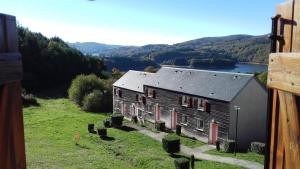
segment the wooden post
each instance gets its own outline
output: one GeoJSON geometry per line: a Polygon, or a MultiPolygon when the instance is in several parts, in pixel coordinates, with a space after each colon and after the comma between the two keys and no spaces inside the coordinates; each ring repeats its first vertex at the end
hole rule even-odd
{"type": "Polygon", "coordinates": [[[268,78],[268,86],[273,92],[271,105],[272,109],[270,117],[271,122],[269,134],[270,133],[268,145],[267,167],[270,169],[293,169],[300,168],[300,126],[299,113],[300,103],[298,102],[300,94],[300,17],[300,0],[291,0],[277,6],[277,15],[281,17],[278,21],[278,30],[277,37],[283,38],[277,41],[277,48],[276,53],[271,54],[269,59],[268,78]]]}
{"type": "Polygon", "coordinates": [[[20,81],[22,77],[22,65],[21,56],[18,52],[17,33],[16,24],[16,20],[14,16],[0,14],[0,168],[7,169],[26,169],[25,150],[24,136],[23,117],[22,109],[21,90],[21,86],[20,81]]]}

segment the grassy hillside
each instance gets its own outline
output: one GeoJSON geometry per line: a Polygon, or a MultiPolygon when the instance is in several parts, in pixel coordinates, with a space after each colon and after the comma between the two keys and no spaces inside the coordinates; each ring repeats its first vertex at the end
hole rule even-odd
{"type": "MultiPolygon", "coordinates": [[[[24,108],[25,134],[26,145],[27,165],[29,169],[34,168],[80,168],[84,169],[89,168],[106,169],[110,168],[115,169],[174,169],[174,159],[162,150],[161,143],[153,140],[135,131],[126,131],[115,129],[108,129],[108,135],[112,138],[109,140],[100,140],[97,135],[87,133],[87,123],[92,122],[99,126],[107,116],[99,114],[89,113],[82,112],[76,105],[65,99],[48,100],[38,99],[40,107],[32,107],[24,108]],[[79,145],[75,146],[74,137],[79,132],[81,137],[79,145]]],[[[206,161],[196,161],[196,168],[217,169],[238,169],[239,167],[218,163],[206,161]]]]}

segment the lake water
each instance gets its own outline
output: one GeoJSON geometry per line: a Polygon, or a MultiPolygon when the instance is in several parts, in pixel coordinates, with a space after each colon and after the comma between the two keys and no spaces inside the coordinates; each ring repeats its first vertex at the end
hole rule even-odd
{"type": "MultiPolygon", "coordinates": [[[[250,73],[263,72],[267,71],[268,67],[267,65],[255,64],[239,63],[234,66],[236,67],[224,68],[206,68],[192,68],[195,69],[206,70],[219,71],[228,72],[245,73],[250,73]]],[[[180,66],[164,65],[160,65],[163,66],[172,67],[191,68],[188,66],[180,66]]]]}
{"type": "Polygon", "coordinates": [[[248,73],[262,72],[267,71],[268,66],[266,65],[254,64],[238,63],[240,64],[236,64],[234,68],[222,69],[223,68],[219,69],[214,69],[212,70],[220,71],[231,72],[248,73]]]}

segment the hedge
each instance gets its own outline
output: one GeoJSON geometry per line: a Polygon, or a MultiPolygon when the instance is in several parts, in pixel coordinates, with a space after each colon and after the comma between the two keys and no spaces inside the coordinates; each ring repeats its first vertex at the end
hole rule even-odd
{"type": "Polygon", "coordinates": [[[174,161],[176,169],[189,169],[190,168],[189,161],[188,159],[184,158],[177,158],[179,159],[175,159],[174,161]]]}
{"type": "Polygon", "coordinates": [[[104,127],[108,128],[111,127],[112,123],[111,125],[111,119],[105,119],[104,121],[103,119],[103,123],[104,127]]]}
{"type": "Polygon", "coordinates": [[[157,121],[156,120],[155,125],[156,130],[160,131],[164,131],[165,129],[165,122],[161,121],[157,121]]]}
{"type": "Polygon", "coordinates": [[[176,136],[170,135],[168,135],[162,139],[162,143],[163,149],[167,152],[171,154],[176,153],[178,153],[180,150],[180,138],[176,136]]]}
{"type": "Polygon", "coordinates": [[[235,148],[235,144],[236,144],[234,140],[225,140],[224,143],[224,151],[228,153],[233,153],[235,148]]]}
{"type": "Polygon", "coordinates": [[[103,127],[99,127],[101,128],[97,128],[98,135],[101,137],[106,137],[107,135],[107,129],[103,127]]]}
{"type": "Polygon", "coordinates": [[[265,154],[265,144],[264,143],[256,142],[251,142],[251,151],[259,154],[265,154]]]}
{"type": "Polygon", "coordinates": [[[121,127],[123,122],[124,116],[121,114],[114,114],[111,116],[111,120],[112,126],[117,127],[121,127]]]}

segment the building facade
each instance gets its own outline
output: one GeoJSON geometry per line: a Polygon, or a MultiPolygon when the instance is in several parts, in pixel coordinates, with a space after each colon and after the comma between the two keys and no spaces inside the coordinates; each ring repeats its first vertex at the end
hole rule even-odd
{"type": "Polygon", "coordinates": [[[163,67],[156,73],[148,73],[136,71],[129,71],[113,85],[114,94],[113,103],[114,112],[122,113],[126,118],[130,119],[135,114],[141,122],[147,121],[153,123],[159,120],[164,121],[168,129],[175,129],[178,123],[182,126],[183,133],[196,138],[207,138],[208,142],[213,143],[217,140],[231,139],[235,139],[236,123],[238,121],[238,135],[239,137],[238,144],[241,149],[247,149],[252,141],[257,141],[264,142],[266,129],[266,108],[267,94],[265,89],[256,80],[253,75],[232,73],[173,68],[163,67]],[[237,113],[233,106],[240,106],[239,119],[236,118],[237,113]],[[251,125],[254,121],[256,125],[251,125]]]}

